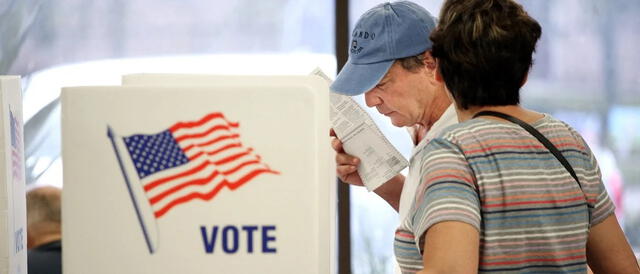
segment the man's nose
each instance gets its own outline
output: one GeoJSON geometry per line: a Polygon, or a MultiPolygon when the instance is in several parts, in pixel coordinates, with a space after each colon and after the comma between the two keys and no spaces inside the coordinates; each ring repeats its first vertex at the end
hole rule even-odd
{"type": "Polygon", "coordinates": [[[365,100],[366,105],[369,107],[373,107],[378,105],[382,102],[380,98],[374,94],[374,92],[369,91],[364,94],[365,100]]]}

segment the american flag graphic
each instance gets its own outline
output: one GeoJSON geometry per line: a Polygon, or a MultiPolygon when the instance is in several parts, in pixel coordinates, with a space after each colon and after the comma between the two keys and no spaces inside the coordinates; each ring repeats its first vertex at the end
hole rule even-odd
{"type": "Polygon", "coordinates": [[[138,177],[151,206],[156,219],[163,216],[176,206],[198,199],[207,201],[215,198],[218,193],[225,188],[235,190],[260,175],[266,173],[279,174],[279,172],[271,169],[252,148],[243,146],[238,131],[239,123],[227,120],[222,112],[214,112],[206,115],[197,121],[178,122],[167,129],[155,134],[137,134],[123,137],[126,151],[133,163],[138,177]]]}
{"type": "Polygon", "coordinates": [[[22,156],[23,150],[21,134],[21,126],[16,118],[11,111],[9,111],[10,117],[10,124],[11,146],[12,172],[13,179],[21,179],[22,174],[21,170],[23,169],[22,160],[22,156]]]}

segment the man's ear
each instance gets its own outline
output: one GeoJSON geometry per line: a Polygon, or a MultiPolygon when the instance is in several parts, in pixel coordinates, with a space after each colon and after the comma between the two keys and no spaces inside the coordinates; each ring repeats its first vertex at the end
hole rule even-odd
{"type": "Polygon", "coordinates": [[[425,76],[426,76],[429,82],[434,85],[439,84],[433,79],[435,79],[435,75],[437,71],[437,64],[430,51],[425,51],[423,54],[422,59],[424,67],[425,76]]]}
{"type": "Polygon", "coordinates": [[[434,70],[436,70],[437,66],[435,58],[432,56],[430,51],[425,51],[423,54],[423,59],[422,57],[423,63],[428,71],[430,72],[434,70]]]}

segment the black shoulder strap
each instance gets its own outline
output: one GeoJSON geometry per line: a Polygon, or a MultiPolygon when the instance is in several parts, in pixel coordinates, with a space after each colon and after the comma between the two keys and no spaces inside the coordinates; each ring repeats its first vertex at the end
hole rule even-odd
{"type": "MultiPolygon", "coordinates": [[[[582,191],[582,187],[578,178],[575,172],[570,164],[557,148],[543,135],[537,130],[533,127],[527,123],[517,118],[510,115],[498,112],[492,111],[482,111],[475,114],[473,118],[480,116],[492,116],[501,118],[512,122],[520,126],[527,131],[536,138],[552,153],[571,175],[575,180],[582,191]]],[[[585,198],[585,202],[588,207],[593,207],[588,203],[586,195],[583,190],[585,198]]],[[[591,219],[591,212],[589,211],[589,219],[591,219]]]]}

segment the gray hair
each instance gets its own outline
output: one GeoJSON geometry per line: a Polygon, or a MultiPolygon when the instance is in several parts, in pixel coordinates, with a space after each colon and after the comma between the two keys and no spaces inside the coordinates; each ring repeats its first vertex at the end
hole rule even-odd
{"type": "Polygon", "coordinates": [[[401,58],[396,59],[405,70],[412,72],[416,72],[420,67],[424,66],[424,51],[423,53],[413,56],[412,56],[401,58]]]}

